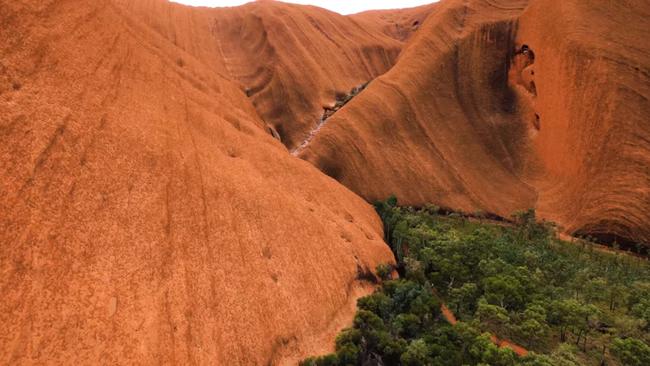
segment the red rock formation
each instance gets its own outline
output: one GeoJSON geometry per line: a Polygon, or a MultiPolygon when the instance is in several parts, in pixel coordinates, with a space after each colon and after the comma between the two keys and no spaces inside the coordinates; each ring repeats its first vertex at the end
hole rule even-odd
{"type": "Polygon", "coordinates": [[[227,79],[223,60],[210,45],[212,13],[159,2],[138,3],[142,11],[111,1],[35,1],[0,1],[0,182],[0,296],[0,321],[4,327],[0,340],[0,364],[180,363],[185,364],[255,365],[289,363],[305,355],[330,351],[335,333],[351,321],[357,297],[373,289],[359,274],[393,258],[382,240],[381,223],[369,204],[306,162],[291,156],[266,130],[265,124],[237,83],[227,79]]]}
{"type": "Polygon", "coordinates": [[[650,26],[650,3],[642,1],[613,2],[601,0],[587,2],[539,0],[532,2],[520,18],[517,43],[529,45],[535,52],[534,81],[537,92],[533,108],[539,117],[539,132],[530,140],[541,167],[532,174],[531,184],[535,185],[539,193],[538,209],[541,214],[563,225],[567,231],[589,234],[604,240],[632,241],[650,245],[650,73],[650,40],[646,35],[650,26]]]}
{"type": "Polygon", "coordinates": [[[278,132],[286,146],[293,148],[300,144],[316,124],[323,111],[323,107],[332,103],[336,96],[387,71],[394,63],[403,43],[383,33],[379,26],[371,25],[319,8],[279,3],[257,2],[238,7],[218,9],[196,9],[162,3],[158,0],[125,3],[128,11],[144,21],[170,41],[237,84],[250,98],[261,118],[278,132]]]}
{"type": "Polygon", "coordinates": [[[467,211],[483,210],[506,216],[516,209],[536,206],[543,216],[557,221],[570,231],[640,242],[650,242],[649,85],[648,5],[633,1],[611,9],[611,2],[484,0],[446,0],[432,6],[396,11],[368,12],[346,17],[316,8],[267,2],[226,9],[190,8],[157,0],[103,0],[84,2],[64,0],[0,0],[0,272],[0,320],[6,329],[0,337],[0,363],[137,363],[290,364],[304,356],[331,350],[334,334],[351,320],[356,298],[373,287],[362,280],[377,263],[393,260],[382,240],[380,219],[363,199],[378,199],[394,193],[406,204],[433,203],[467,211]],[[357,86],[373,81],[319,126],[323,110],[357,86]],[[289,153],[310,136],[314,136],[299,154],[342,185],[289,153]]]}
{"type": "Polygon", "coordinates": [[[586,3],[575,1],[557,2],[540,0],[460,1],[450,0],[439,3],[411,38],[391,70],[373,81],[366,90],[330,119],[300,155],[370,201],[394,193],[405,203],[418,205],[429,202],[467,211],[481,210],[508,216],[516,209],[536,207],[541,217],[558,222],[566,232],[592,235],[605,241],[650,243],[650,126],[648,122],[650,86],[650,43],[646,36],[650,6],[642,2],[613,3],[606,0],[586,3]]]}
{"type": "Polygon", "coordinates": [[[507,82],[507,67],[515,34],[516,19],[525,7],[525,2],[517,2],[518,6],[498,7],[482,2],[448,1],[439,4],[421,25],[400,56],[398,63],[388,72],[369,84],[365,91],[351,101],[331,119],[301,156],[367,199],[382,199],[393,193],[405,204],[421,204],[430,202],[467,211],[485,210],[506,216],[518,209],[533,206],[535,202],[535,190],[519,179],[524,153],[525,130],[512,101],[513,97],[507,82]]]}

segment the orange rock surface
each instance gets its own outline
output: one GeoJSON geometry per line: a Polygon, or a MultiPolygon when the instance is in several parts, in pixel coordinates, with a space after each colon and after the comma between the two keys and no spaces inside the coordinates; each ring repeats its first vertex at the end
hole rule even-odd
{"type": "Polygon", "coordinates": [[[520,180],[516,174],[523,161],[518,146],[525,135],[517,114],[509,108],[506,64],[514,32],[510,30],[524,6],[509,8],[492,7],[483,2],[447,1],[437,5],[402,52],[396,65],[388,72],[370,83],[366,90],[333,116],[301,156],[367,199],[372,200],[396,194],[402,203],[419,205],[430,202],[467,211],[484,210],[506,216],[517,209],[533,206],[535,201],[534,189],[520,180]]]}
{"type": "MultiPolygon", "coordinates": [[[[368,203],[308,163],[290,155],[284,145],[273,138],[236,80],[231,81],[211,25],[222,13],[173,5],[164,2],[64,1],[0,1],[0,182],[0,296],[0,321],[5,329],[0,336],[0,364],[203,364],[236,365],[293,364],[302,357],[331,350],[336,333],[351,322],[357,298],[374,288],[363,278],[381,262],[394,261],[384,241],[381,222],[368,203]]],[[[321,10],[261,4],[260,10],[324,14],[321,10]]]]}
{"type": "Polygon", "coordinates": [[[602,0],[592,2],[531,0],[470,1],[448,0],[436,4],[402,51],[394,67],[370,83],[367,88],[327,121],[300,155],[368,200],[380,199],[394,193],[405,204],[421,205],[429,202],[469,212],[484,211],[507,217],[514,211],[535,206],[541,217],[557,222],[568,233],[590,235],[607,242],[650,244],[650,73],[650,39],[645,35],[649,27],[650,3],[635,1],[620,4],[602,0]]]}
{"type": "Polygon", "coordinates": [[[540,129],[530,142],[539,166],[527,178],[539,191],[538,209],[542,215],[563,225],[567,232],[589,234],[604,240],[633,241],[650,247],[650,39],[646,36],[650,27],[650,1],[610,2],[606,0],[557,2],[546,0],[539,0],[531,3],[521,17],[517,41],[528,44],[535,52],[534,77],[537,93],[533,106],[540,118],[540,129]]]}
{"type": "Polygon", "coordinates": [[[335,333],[351,322],[356,298],[372,290],[368,272],[393,257],[382,239],[382,224],[367,201],[395,193],[404,204],[434,203],[466,211],[482,210],[505,216],[520,208],[537,207],[542,216],[559,222],[566,230],[643,243],[650,241],[650,45],[647,37],[649,6],[642,2],[574,1],[450,0],[414,9],[367,12],[345,17],[319,8],[266,2],[225,9],[192,8],[157,0],[101,0],[85,2],[61,0],[0,0],[0,278],[1,364],[62,363],[162,363],[242,365],[293,364],[304,356],[330,351],[335,333]],[[321,124],[323,112],[368,80],[368,85],[321,124]]]}

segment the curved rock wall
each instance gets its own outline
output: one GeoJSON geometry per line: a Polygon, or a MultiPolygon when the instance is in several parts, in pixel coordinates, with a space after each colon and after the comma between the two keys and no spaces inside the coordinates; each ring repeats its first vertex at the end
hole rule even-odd
{"type": "Polygon", "coordinates": [[[471,212],[481,210],[497,213],[506,216],[516,210],[535,205],[535,193],[533,188],[523,183],[518,177],[526,132],[517,114],[515,97],[508,86],[508,64],[516,28],[516,18],[525,7],[519,2],[506,9],[477,2],[448,1],[435,8],[403,51],[397,64],[387,73],[369,84],[365,91],[356,97],[332,118],[301,156],[370,201],[396,194],[403,203],[420,205],[429,202],[471,212]]]}
{"type": "Polygon", "coordinates": [[[535,109],[539,117],[540,131],[531,141],[544,169],[536,172],[531,180],[537,186],[540,193],[539,210],[541,214],[562,224],[567,231],[592,236],[607,241],[650,243],[650,102],[650,40],[646,37],[650,5],[646,2],[624,2],[594,1],[587,3],[576,1],[557,2],[534,0],[521,16],[518,42],[528,44],[535,51],[534,80],[537,90],[535,109]]]}
{"type": "Polygon", "coordinates": [[[335,333],[352,320],[356,298],[372,290],[368,272],[393,258],[383,241],[380,220],[366,201],[394,194],[405,204],[433,203],[469,212],[484,211],[506,216],[517,210],[535,206],[542,217],[559,222],[567,232],[593,235],[605,241],[648,243],[650,239],[649,103],[650,47],[646,35],[650,8],[643,2],[578,1],[448,0],[426,7],[396,11],[368,12],[346,17],[312,7],[263,1],[232,9],[189,8],[159,0],[126,1],[0,0],[0,272],[0,320],[7,330],[0,337],[0,363],[138,363],[295,364],[301,357],[331,350],[335,333]],[[324,110],[337,110],[315,132],[324,110]],[[306,162],[288,153],[309,138],[298,153],[306,162]],[[371,81],[363,90],[345,96],[355,87],[371,81]]]}
{"type": "Polygon", "coordinates": [[[25,2],[0,1],[1,68],[0,101],[0,293],[0,321],[6,330],[0,336],[0,364],[30,364],[165,363],[237,365],[292,364],[305,355],[330,351],[335,333],[350,322],[357,298],[374,288],[363,278],[380,263],[394,260],[383,240],[382,224],[369,204],[307,163],[289,155],[285,147],[265,131],[265,125],[240,87],[213,70],[219,63],[210,64],[180,48],[127,9],[110,1],[37,1],[25,2]]]}
{"type": "Polygon", "coordinates": [[[650,43],[645,35],[649,5],[637,2],[615,4],[611,2],[545,1],[448,1],[437,5],[404,47],[394,68],[371,83],[368,88],[334,116],[300,155],[370,201],[395,194],[405,203],[419,205],[429,202],[465,211],[486,211],[506,216],[521,208],[536,207],[541,217],[555,221],[566,232],[630,246],[650,243],[650,194],[648,100],[650,43]]]}

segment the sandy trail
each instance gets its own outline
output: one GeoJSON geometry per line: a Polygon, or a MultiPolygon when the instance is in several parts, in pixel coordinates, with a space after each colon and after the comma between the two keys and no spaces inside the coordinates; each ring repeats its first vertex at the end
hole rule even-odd
{"type": "MultiPolygon", "coordinates": [[[[490,337],[491,341],[496,345],[501,348],[509,348],[515,352],[519,356],[523,357],[528,354],[528,350],[523,347],[512,342],[506,339],[501,339],[491,333],[490,337]]],[[[443,303],[440,308],[443,316],[447,322],[448,322],[453,326],[457,325],[457,320],[455,316],[451,310],[443,303]]]]}

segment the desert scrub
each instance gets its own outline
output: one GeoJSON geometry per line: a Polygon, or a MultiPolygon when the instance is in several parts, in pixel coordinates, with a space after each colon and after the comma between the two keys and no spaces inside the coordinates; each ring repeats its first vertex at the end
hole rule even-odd
{"type": "Polygon", "coordinates": [[[646,260],[629,256],[596,251],[587,242],[584,247],[555,239],[552,223],[538,222],[533,209],[514,214],[512,225],[490,222],[482,214],[480,220],[469,220],[460,214],[442,215],[440,208],[430,205],[422,209],[398,206],[396,197],[374,204],[384,224],[386,240],[395,254],[400,279],[389,280],[387,267],[377,268],[378,275],[385,279],[375,293],[358,300],[358,310],[352,325],[337,337],[335,354],[304,360],[302,365],[479,365],[579,365],[583,364],[636,365],[648,364],[650,297],[650,271],[646,260]],[[524,346],[531,352],[520,358],[511,349],[496,347],[490,333],[524,346]],[[458,323],[452,327],[441,315],[440,304],[445,302],[458,318],[458,323]]]}

